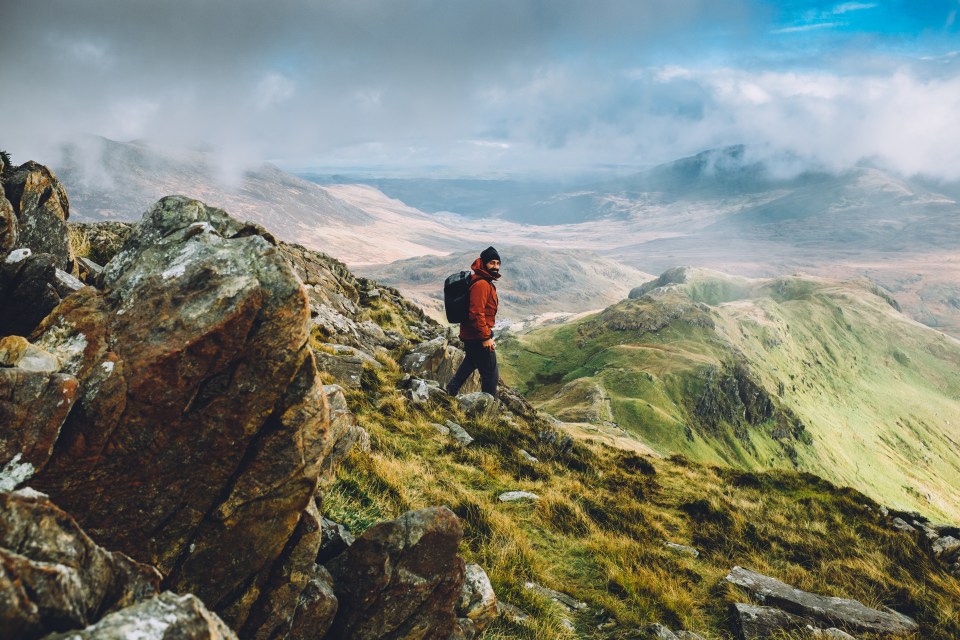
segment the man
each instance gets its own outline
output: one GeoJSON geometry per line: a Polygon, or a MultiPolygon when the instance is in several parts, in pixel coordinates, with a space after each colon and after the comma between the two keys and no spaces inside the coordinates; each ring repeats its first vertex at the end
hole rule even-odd
{"type": "Polygon", "coordinates": [[[496,249],[491,246],[484,250],[471,266],[472,272],[469,293],[469,307],[467,319],[460,324],[460,337],[464,344],[466,357],[446,387],[446,392],[454,397],[475,369],[480,371],[482,391],[496,397],[498,381],[498,371],[493,334],[493,329],[498,306],[498,297],[494,282],[500,278],[500,257],[496,249]]]}

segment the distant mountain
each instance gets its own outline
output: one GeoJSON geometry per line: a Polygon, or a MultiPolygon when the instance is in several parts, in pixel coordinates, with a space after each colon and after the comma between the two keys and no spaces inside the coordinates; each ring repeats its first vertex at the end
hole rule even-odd
{"type": "Polygon", "coordinates": [[[105,220],[138,221],[145,210],[163,196],[177,194],[185,195],[226,210],[236,217],[263,225],[279,238],[326,252],[350,263],[387,262],[408,256],[448,251],[462,240],[430,216],[375,193],[362,193],[362,189],[345,187],[339,191],[349,195],[345,198],[318,185],[285,172],[270,164],[243,173],[235,184],[224,180],[213,156],[206,152],[170,150],[135,142],[118,142],[102,138],[90,138],[83,145],[66,147],[61,163],[53,168],[70,193],[71,219],[90,222],[105,220]]]}
{"type": "Polygon", "coordinates": [[[951,519],[960,518],[960,501],[956,492],[960,469],[957,428],[960,417],[960,342],[908,319],[896,310],[888,296],[867,281],[845,282],[809,277],[737,278],[706,270],[674,269],[600,313],[571,322],[501,338],[499,348],[504,376],[541,407],[570,422],[586,422],[620,437],[630,436],[665,455],[681,453],[693,459],[745,469],[796,468],[856,487],[888,503],[951,519]]]}
{"type": "MultiPolygon", "coordinates": [[[[559,311],[574,313],[602,308],[622,298],[637,284],[651,279],[648,274],[587,251],[556,249],[551,251],[514,246],[497,246],[503,260],[503,279],[497,284],[500,303],[499,319],[520,320],[531,315],[559,311]]],[[[386,265],[361,268],[360,272],[395,287],[438,318],[442,318],[442,283],[447,276],[461,270],[467,270],[479,252],[471,252],[442,256],[427,256],[399,261],[386,265]]]]}

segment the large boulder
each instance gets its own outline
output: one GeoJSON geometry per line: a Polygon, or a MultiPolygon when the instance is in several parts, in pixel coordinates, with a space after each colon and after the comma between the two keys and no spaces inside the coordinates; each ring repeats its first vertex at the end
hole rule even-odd
{"type": "Polygon", "coordinates": [[[234,640],[238,637],[223,622],[218,616],[207,609],[202,601],[190,594],[180,596],[171,592],[164,592],[158,596],[105,617],[97,623],[82,630],[48,636],[45,640],[234,640]]]}
{"type": "Polygon", "coordinates": [[[868,608],[858,601],[809,593],[792,587],[776,579],[739,567],[735,567],[726,577],[727,581],[748,591],[766,605],[777,608],[787,613],[807,618],[814,621],[815,626],[830,628],[834,627],[854,633],[867,633],[886,636],[907,636],[918,631],[918,624],[910,618],[891,610],[883,611],[868,608]]]}
{"type": "Polygon", "coordinates": [[[396,520],[380,523],[370,528],[345,551],[327,565],[333,577],[340,608],[330,631],[330,637],[347,640],[450,638],[457,622],[455,610],[464,579],[464,562],[456,553],[463,530],[457,517],[447,507],[435,507],[406,513],[396,520]]]}
{"type": "Polygon", "coordinates": [[[31,248],[36,253],[46,253],[53,256],[57,267],[71,272],[73,256],[69,247],[66,221],[69,215],[69,202],[63,186],[48,168],[31,161],[5,172],[3,183],[6,198],[10,203],[17,219],[18,237],[15,247],[31,248]]]}
{"type": "Polygon", "coordinates": [[[27,489],[0,493],[0,640],[30,640],[52,632],[84,628],[104,613],[131,605],[156,594],[161,576],[155,569],[135,562],[121,553],[111,553],[96,544],[85,534],[71,517],[55,506],[43,494],[27,489]]]}
{"type": "Polygon", "coordinates": [[[316,490],[329,422],[326,398],[307,340],[308,305],[303,287],[268,234],[188,197],[168,197],[154,205],[104,270],[104,293],[88,287],[68,297],[31,337],[37,345],[58,357],[63,371],[78,378],[78,401],[65,423],[51,459],[34,477],[33,484],[52,496],[98,539],[162,570],[166,587],[194,594],[239,629],[264,589],[316,490]]]}

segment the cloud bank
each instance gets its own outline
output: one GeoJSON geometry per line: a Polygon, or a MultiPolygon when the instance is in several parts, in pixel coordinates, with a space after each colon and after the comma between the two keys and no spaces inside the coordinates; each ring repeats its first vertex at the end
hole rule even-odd
{"type": "MultiPolygon", "coordinates": [[[[866,34],[830,39],[821,32],[878,10],[874,3],[826,3],[804,17],[780,15],[775,4],[752,1],[652,0],[648,2],[552,0],[357,0],[195,3],[182,0],[160,3],[61,0],[39,3],[6,3],[0,11],[0,83],[6,90],[0,105],[0,144],[19,158],[49,158],[55,147],[84,133],[122,140],[145,139],[176,147],[212,146],[234,168],[273,158],[290,166],[361,167],[469,174],[574,171],[601,165],[645,166],[729,143],[763,144],[839,169],[867,158],[904,173],[960,179],[960,135],[953,121],[960,108],[960,58],[942,50],[878,51],[876,38],[866,34]],[[816,23],[817,41],[801,27],[816,23]]],[[[949,0],[936,18],[950,35],[958,4],[949,0]]]]}

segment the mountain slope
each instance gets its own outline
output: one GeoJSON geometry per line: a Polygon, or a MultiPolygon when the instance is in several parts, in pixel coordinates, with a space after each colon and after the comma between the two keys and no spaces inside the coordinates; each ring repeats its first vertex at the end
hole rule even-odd
{"type": "Polygon", "coordinates": [[[611,421],[662,453],[683,453],[700,460],[753,469],[776,467],[799,468],[860,489],[886,503],[954,519],[960,518],[960,503],[956,491],[960,477],[960,342],[904,318],[873,286],[805,277],[750,280],[699,270],[677,270],[600,314],[566,325],[541,329],[500,342],[505,375],[544,407],[570,420],[611,421]],[[609,400],[609,416],[597,408],[597,397],[609,400]]]}
{"type": "MultiPolygon", "coordinates": [[[[499,290],[500,308],[498,319],[519,320],[528,316],[561,310],[570,313],[599,309],[623,298],[635,284],[649,280],[649,275],[588,251],[566,250],[560,249],[549,251],[525,247],[497,245],[504,260],[499,290]]],[[[458,271],[467,270],[480,251],[440,257],[428,256],[408,259],[381,266],[361,268],[361,272],[397,288],[425,309],[431,309],[438,318],[442,317],[442,283],[447,276],[458,271]]]]}

